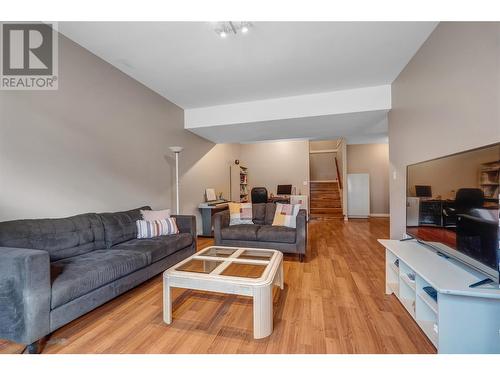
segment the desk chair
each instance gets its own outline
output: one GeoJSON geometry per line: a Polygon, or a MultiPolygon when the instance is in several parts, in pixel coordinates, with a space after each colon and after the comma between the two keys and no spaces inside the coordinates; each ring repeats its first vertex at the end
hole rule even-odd
{"type": "Polygon", "coordinates": [[[252,203],[267,203],[268,199],[268,193],[266,188],[264,187],[255,187],[251,189],[251,199],[252,203]]]}

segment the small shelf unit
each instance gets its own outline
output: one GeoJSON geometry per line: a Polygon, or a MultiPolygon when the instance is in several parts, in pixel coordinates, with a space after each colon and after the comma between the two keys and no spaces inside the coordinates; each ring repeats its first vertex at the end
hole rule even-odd
{"type": "Polygon", "coordinates": [[[485,277],[468,267],[455,261],[441,257],[433,250],[414,241],[378,240],[386,249],[386,294],[394,294],[430,341],[440,353],[500,353],[500,287],[496,285],[480,288],[469,288],[469,285],[485,277]],[[423,289],[430,286],[437,291],[437,301],[423,289]]]}
{"type": "Polygon", "coordinates": [[[480,179],[479,183],[486,199],[498,199],[500,192],[500,160],[497,161],[481,164],[480,175],[480,179]]]}
{"type": "Polygon", "coordinates": [[[232,164],[230,170],[230,180],[231,200],[234,202],[241,202],[243,203],[250,202],[250,197],[248,189],[248,168],[244,166],[237,164],[232,164]]]}

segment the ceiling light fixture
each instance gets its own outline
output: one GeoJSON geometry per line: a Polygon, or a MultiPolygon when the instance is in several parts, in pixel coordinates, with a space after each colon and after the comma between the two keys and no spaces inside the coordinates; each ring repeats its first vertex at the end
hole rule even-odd
{"type": "Polygon", "coordinates": [[[232,34],[236,35],[240,32],[243,34],[247,34],[250,29],[254,25],[250,22],[246,21],[241,21],[237,22],[233,21],[226,21],[224,22],[217,22],[214,29],[217,34],[222,38],[226,38],[228,35],[232,34]]]}

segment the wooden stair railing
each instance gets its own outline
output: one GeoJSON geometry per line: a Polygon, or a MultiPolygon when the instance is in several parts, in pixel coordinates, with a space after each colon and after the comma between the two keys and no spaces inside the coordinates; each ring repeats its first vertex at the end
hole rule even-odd
{"type": "Polygon", "coordinates": [[[338,161],[337,157],[334,157],[335,161],[336,170],[337,174],[337,178],[339,186],[339,189],[342,190],[342,177],[339,168],[338,161]]]}

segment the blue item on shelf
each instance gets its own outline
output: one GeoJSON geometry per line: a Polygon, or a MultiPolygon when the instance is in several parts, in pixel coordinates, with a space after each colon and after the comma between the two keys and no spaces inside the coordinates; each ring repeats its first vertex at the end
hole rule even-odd
{"type": "Polygon", "coordinates": [[[408,278],[412,281],[415,281],[415,274],[411,273],[407,273],[408,278]]]}
{"type": "Polygon", "coordinates": [[[437,302],[437,291],[433,288],[430,286],[425,286],[427,287],[423,287],[423,290],[433,299],[437,302]]]}
{"type": "Polygon", "coordinates": [[[396,267],[399,267],[399,259],[396,259],[394,263],[396,267]]]}

